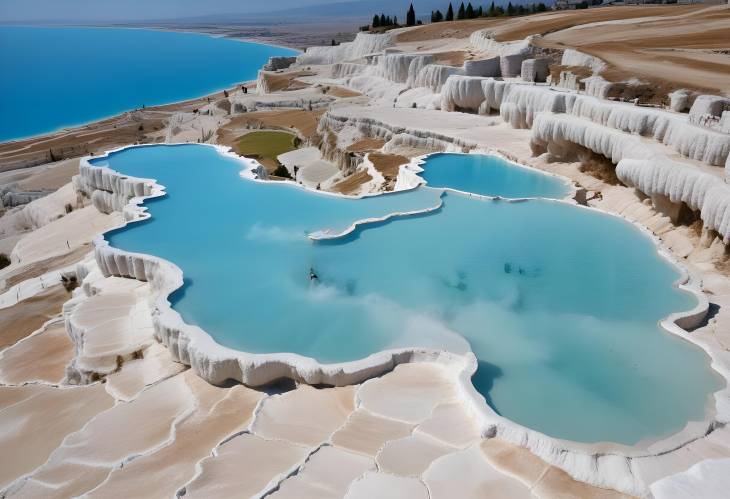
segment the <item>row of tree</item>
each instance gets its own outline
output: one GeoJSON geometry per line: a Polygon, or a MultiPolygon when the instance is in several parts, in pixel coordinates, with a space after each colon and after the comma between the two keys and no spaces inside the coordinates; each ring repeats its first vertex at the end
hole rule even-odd
{"type": "Polygon", "coordinates": [[[397,16],[390,17],[385,15],[381,13],[380,15],[374,15],[371,25],[372,28],[398,26],[397,16]]]}
{"type": "MultiPolygon", "coordinates": [[[[381,13],[380,15],[374,15],[371,26],[372,28],[387,27],[398,26],[398,21],[397,16],[393,16],[392,18],[381,13]]],[[[406,26],[414,26],[417,24],[421,24],[421,22],[416,20],[416,16],[414,8],[412,3],[411,3],[406,15],[406,26]]]]}
{"type": "Polygon", "coordinates": [[[474,8],[470,2],[465,6],[462,1],[455,17],[453,7],[450,2],[445,16],[440,10],[431,11],[431,23],[435,22],[471,19],[482,17],[494,17],[524,15],[541,12],[546,12],[548,9],[544,3],[531,4],[527,6],[523,5],[514,6],[510,1],[506,9],[501,6],[495,6],[495,2],[491,2],[489,9],[485,9],[481,6],[474,8]]]}
{"type": "MultiPolygon", "coordinates": [[[[541,12],[545,12],[549,9],[543,2],[516,6],[509,2],[506,8],[502,6],[497,6],[496,6],[493,0],[487,10],[481,6],[474,8],[470,1],[465,5],[462,1],[455,15],[452,3],[449,3],[445,16],[440,10],[431,11],[431,23],[446,21],[473,19],[483,17],[518,16],[541,12]]],[[[382,13],[380,15],[374,14],[370,28],[391,27],[399,27],[397,16],[387,16],[382,13]]],[[[413,26],[422,23],[416,20],[416,15],[412,2],[406,14],[406,26],[413,26]]],[[[360,29],[366,29],[369,27],[366,26],[360,29]]]]}

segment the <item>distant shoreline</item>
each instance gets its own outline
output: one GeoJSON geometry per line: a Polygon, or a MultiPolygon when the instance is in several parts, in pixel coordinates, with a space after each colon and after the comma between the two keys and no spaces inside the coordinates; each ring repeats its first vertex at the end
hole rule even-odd
{"type": "MultiPolygon", "coordinates": [[[[278,45],[259,40],[239,38],[206,32],[181,30],[138,26],[100,25],[83,25],[61,24],[56,25],[42,24],[19,24],[15,25],[5,24],[0,27],[59,28],[71,28],[80,29],[84,28],[123,29],[195,34],[215,38],[226,38],[232,40],[300,52],[300,50],[290,46],[278,45]]],[[[119,120],[129,113],[142,110],[141,108],[135,108],[93,119],[89,121],[64,125],[52,130],[36,134],[8,139],[0,139],[0,146],[29,141],[50,139],[59,135],[69,134],[84,128],[107,121],[114,121],[119,120]]],[[[199,95],[188,98],[153,104],[144,108],[153,111],[166,106],[176,106],[205,99],[221,93],[225,90],[248,84],[256,80],[241,80],[232,85],[199,95]]]]}

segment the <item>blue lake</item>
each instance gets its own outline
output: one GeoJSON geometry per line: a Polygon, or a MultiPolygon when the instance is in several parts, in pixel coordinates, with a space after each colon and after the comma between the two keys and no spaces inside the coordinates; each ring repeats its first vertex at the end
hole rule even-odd
{"type": "Polygon", "coordinates": [[[92,28],[0,27],[0,142],[51,132],[64,127],[82,124],[141,107],[168,103],[198,97],[256,77],[258,69],[272,56],[296,54],[288,49],[197,34],[130,29],[92,28]]]}
{"type": "MultiPolygon", "coordinates": [[[[483,200],[430,187],[359,200],[338,198],[279,183],[258,183],[239,177],[241,163],[202,145],[133,147],[92,161],[132,176],[154,178],[167,187],[167,195],[147,202],[153,218],[109,233],[105,237],[117,248],[160,256],[182,267],[187,284],[170,298],[187,323],[199,325],[223,345],[250,352],[295,352],[327,363],[359,359],[383,349],[413,346],[442,348],[461,353],[471,349],[480,361],[473,383],[490,405],[501,415],[552,436],[584,442],[609,441],[630,444],[680,431],[688,420],[702,420],[709,395],[722,385],[702,350],[659,328],[658,321],[672,312],[693,308],[696,298],[674,287],[679,272],[658,255],[653,242],[623,219],[544,199],[513,203],[502,200],[483,200]],[[358,219],[433,207],[442,199],[444,207],[432,213],[368,225],[348,236],[325,242],[312,242],[306,234],[325,229],[341,230],[358,219]],[[309,282],[310,267],[319,275],[319,283],[309,282]]],[[[474,168],[464,155],[441,155],[433,160],[450,162],[450,168],[474,168]]],[[[559,179],[545,177],[548,194],[565,188],[559,179]]]]}

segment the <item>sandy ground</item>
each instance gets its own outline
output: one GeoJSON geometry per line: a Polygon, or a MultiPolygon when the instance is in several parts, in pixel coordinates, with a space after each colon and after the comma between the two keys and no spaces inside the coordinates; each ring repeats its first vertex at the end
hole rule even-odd
{"type": "Polygon", "coordinates": [[[616,72],[608,74],[615,80],[631,76],[652,81],[670,83],[676,86],[719,91],[730,96],[730,57],[727,52],[718,52],[730,49],[730,6],[725,5],[708,8],[696,5],[661,9],[661,15],[647,8],[651,16],[615,22],[588,24],[555,31],[546,35],[541,42],[546,46],[558,48],[571,47],[601,58],[616,72]]]}
{"type": "MultiPolygon", "coordinates": [[[[294,130],[308,145],[322,143],[316,128],[323,112],[298,109],[256,111],[230,116],[221,108],[214,116],[191,113],[210,104],[204,99],[150,109],[46,137],[0,145],[0,182],[17,182],[26,189],[60,189],[37,203],[44,215],[29,223],[14,209],[0,217],[0,246],[14,252],[15,262],[1,272],[0,304],[20,303],[0,309],[0,446],[15,456],[0,468],[0,496],[66,497],[84,494],[99,497],[219,497],[267,494],[281,498],[374,497],[484,497],[615,498],[623,495],[581,483],[519,446],[480,435],[473,416],[459,399],[453,373],[438,363],[407,364],[359,385],[339,388],[314,387],[286,382],[255,389],[238,384],[216,387],[204,382],[185,365],[172,361],[169,351],[153,338],[148,284],[122,278],[103,278],[88,255],[92,236],[120,223],[119,215],[102,215],[82,199],[69,214],[63,208],[72,198],[68,184],[78,165],[74,160],[47,164],[50,152],[73,155],[138,141],[165,141],[172,129],[166,122],[174,115],[185,115],[185,129],[172,137],[195,140],[200,127],[214,127],[213,141],[228,146],[253,128],[294,130]],[[38,283],[42,276],[81,262],[92,271],[73,296],[54,280],[38,283]],[[68,323],[84,331],[83,338],[68,336],[68,323]]],[[[570,12],[505,20],[479,20],[426,26],[398,35],[408,47],[444,40],[444,47],[461,46],[473,30],[494,26],[501,40],[516,39],[534,31],[546,34],[546,43],[558,45],[590,41],[582,50],[602,49],[613,70],[641,74],[646,62],[661,55],[682,59],[677,64],[694,80],[713,64],[726,65],[726,55],[707,52],[709,44],[723,45],[726,32],[717,33],[712,26],[725,26],[727,9],[718,8],[721,17],[692,18],[703,6],[656,6],[570,12]],[[656,41],[675,21],[684,27],[672,45],[656,41]],[[614,48],[605,41],[612,29],[620,32],[623,41],[614,48]],[[666,20],[667,15],[687,15],[686,21],[666,20]],[[713,35],[708,38],[698,35],[703,24],[713,35]],[[603,25],[619,13],[620,25],[603,25]]],[[[575,163],[548,162],[531,156],[528,130],[511,129],[497,118],[411,109],[352,107],[352,114],[374,115],[390,125],[426,129],[476,142],[524,163],[571,178],[587,190],[591,205],[622,215],[650,229],[701,278],[716,314],[693,333],[730,349],[730,271],[724,246],[703,241],[691,226],[675,226],[635,192],[575,163]]],[[[336,192],[355,193],[379,175],[385,179],[378,189],[391,185],[400,164],[425,151],[405,148],[383,151],[383,139],[361,135],[343,151],[369,157],[373,169],[356,169],[330,187],[336,192]]],[[[706,438],[655,459],[637,460],[631,469],[648,482],[687,469],[696,458],[730,455],[730,429],[718,428],[706,438]]],[[[358,92],[332,85],[327,94],[345,100],[332,107],[351,106],[358,92]]],[[[275,79],[282,97],[301,89],[293,76],[275,79]]],[[[448,49],[441,59],[458,64],[467,53],[448,49]]],[[[224,97],[217,93],[210,106],[224,97]]],[[[334,150],[328,159],[338,161],[334,150]]]]}
{"type": "Polygon", "coordinates": [[[621,81],[638,76],[650,83],[655,82],[667,87],[668,91],[681,87],[709,91],[719,91],[730,95],[730,58],[726,52],[712,52],[730,50],[730,8],[726,5],[714,6],[696,5],[660,5],[609,7],[595,9],[553,12],[520,17],[447,22],[427,25],[398,33],[397,41],[402,43],[425,42],[437,39],[464,39],[476,30],[489,29],[497,41],[521,40],[530,35],[543,35],[536,43],[540,46],[559,49],[574,48],[601,58],[609,64],[608,80],[621,81]]]}

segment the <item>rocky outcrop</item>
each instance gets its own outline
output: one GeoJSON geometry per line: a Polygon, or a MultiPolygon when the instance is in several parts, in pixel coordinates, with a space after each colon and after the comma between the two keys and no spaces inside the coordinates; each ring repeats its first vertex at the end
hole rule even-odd
{"type": "Polygon", "coordinates": [[[269,58],[268,62],[261,68],[265,71],[274,71],[286,69],[298,61],[296,56],[275,56],[269,58]]]}

